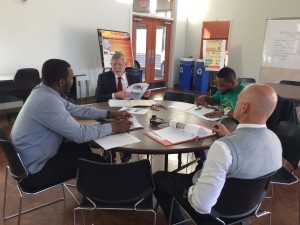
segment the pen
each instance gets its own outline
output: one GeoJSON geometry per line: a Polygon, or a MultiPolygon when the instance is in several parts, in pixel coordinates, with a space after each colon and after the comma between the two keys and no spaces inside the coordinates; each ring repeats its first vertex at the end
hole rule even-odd
{"type": "Polygon", "coordinates": [[[203,108],[201,106],[194,109],[195,110],[199,110],[203,108]]]}

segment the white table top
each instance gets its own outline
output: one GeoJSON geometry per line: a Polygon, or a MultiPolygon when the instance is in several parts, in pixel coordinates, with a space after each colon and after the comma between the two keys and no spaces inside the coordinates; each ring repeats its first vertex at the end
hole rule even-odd
{"type": "Polygon", "coordinates": [[[10,74],[12,75],[0,75],[0,81],[6,81],[13,80],[15,75],[13,74],[14,75],[10,74]]]}

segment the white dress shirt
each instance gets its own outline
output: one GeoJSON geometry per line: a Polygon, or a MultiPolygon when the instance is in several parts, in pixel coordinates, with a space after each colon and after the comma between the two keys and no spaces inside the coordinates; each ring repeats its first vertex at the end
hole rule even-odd
{"type": "MultiPolygon", "coordinates": [[[[122,83],[123,91],[125,91],[128,87],[128,81],[126,76],[126,72],[124,72],[122,76],[120,77],[122,77],[121,81],[122,83]]],[[[118,83],[118,77],[120,76],[115,75],[116,87],[118,83]]],[[[112,95],[112,99],[116,99],[114,92],[112,95]]]]}

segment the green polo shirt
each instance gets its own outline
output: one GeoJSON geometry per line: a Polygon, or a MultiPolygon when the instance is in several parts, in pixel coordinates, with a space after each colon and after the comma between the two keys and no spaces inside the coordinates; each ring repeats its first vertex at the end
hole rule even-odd
{"type": "Polygon", "coordinates": [[[214,104],[220,105],[222,111],[225,108],[230,108],[231,111],[234,111],[236,103],[238,99],[238,96],[240,93],[245,87],[245,85],[243,84],[238,84],[237,88],[234,90],[225,94],[224,95],[219,92],[221,91],[217,91],[213,96],[214,104]]]}

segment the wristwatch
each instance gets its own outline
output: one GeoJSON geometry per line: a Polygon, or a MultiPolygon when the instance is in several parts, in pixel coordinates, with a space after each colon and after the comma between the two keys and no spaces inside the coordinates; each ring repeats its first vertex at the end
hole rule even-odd
{"type": "Polygon", "coordinates": [[[224,110],[224,114],[226,117],[231,110],[230,109],[230,108],[225,108],[224,110]]]}

